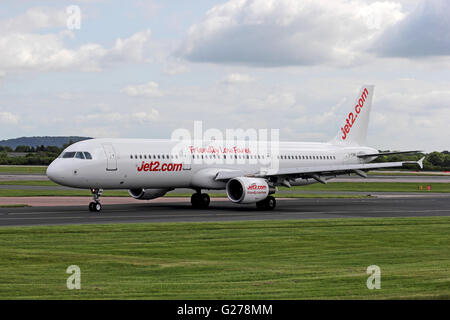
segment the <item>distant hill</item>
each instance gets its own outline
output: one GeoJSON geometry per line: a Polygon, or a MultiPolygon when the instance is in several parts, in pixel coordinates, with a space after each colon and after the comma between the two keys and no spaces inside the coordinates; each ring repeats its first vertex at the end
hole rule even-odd
{"type": "Polygon", "coordinates": [[[70,136],[61,136],[57,137],[47,136],[41,137],[23,137],[11,139],[3,140],[0,141],[0,146],[8,146],[14,149],[18,146],[27,146],[34,147],[43,145],[46,146],[56,146],[61,148],[63,145],[68,143],[72,140],[74,142],[90,139],[92,139],[88,137],[70,136]]]}

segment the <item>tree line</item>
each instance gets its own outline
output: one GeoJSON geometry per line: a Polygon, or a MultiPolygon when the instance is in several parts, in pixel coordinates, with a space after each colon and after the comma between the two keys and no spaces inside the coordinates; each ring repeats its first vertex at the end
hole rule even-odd
{"type": "Polygon", "coordinates": [[[46,146],[42,145],[33,147],[34,146],[18,146],[14,149],[8,146],[0,146],[0,165],[48,165],[61,154],[62,151],[70,145],[73,144],[73,140],[68,143],[63,145],[61,148],[56,146],[46,146]],[[26,155],[20,156],[11,156],[7,153],[15,153],[26,153],[26,155]]]}
{"type": "MultiPolygon", "coordinates": [[[[14,149],[8,146],[0,146],[0,165],[49,165],[53,160],[59,156],[63,150],[73,143],[71,140],[69,143],[60,148],[56,146],[18,146],[14,149]],[[8,154],[13,152],[27,153],[23,156],[8,156],[8,154]]],[[[435,151],[427,154],[401,155],[391,155],[378,157],[374,162],[378,163],[383,162],[410,161],[416,161],[425,155],[424,164],[424,170],[429,171],[450,171],[450,151],[445,151],[439,152],[435,151]]],[[[415,169],[419,170],[415,165],[408,166],[409,169],[415,169]]]]}
{"type": "MultiPolygon", "coordinates": [[[[450,171],[450,151],[445,151],[439,152],[435,151],[427,154],[421,153],[409,155],[390,155],[380,156],[372,162],[376,163],[385,162],[410,161],[416,161],[425,156],[423,164],[424,166],[423,171],[450,171]]],[[[405,165],[405,168],[416,170],[421,170],[415,165],[405,165]]]]}

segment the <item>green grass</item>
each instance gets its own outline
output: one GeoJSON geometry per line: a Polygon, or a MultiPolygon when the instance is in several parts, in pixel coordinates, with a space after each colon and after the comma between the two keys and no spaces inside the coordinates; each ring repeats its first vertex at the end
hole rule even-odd
{"type": "MultiPolygon", "coordinates": [[[[423,193],[430,192],[425,189],[427,185],[431,185],[431,192],[446,193],[450,192],[450,183],[407,183],[397,182],[393,183],[389,182],[332,182],[325,185],[321,184],[293,187],[289,189],[281,187],[280,192],[274,195],[280,197],[309,198],[358,198],[367,197],[366,195],[336,194],[327,194],[321,192],[403,192],[419,192],[423,193]],[[317,191],[317,194],[300,193],[303,191],[317,191]],[[298,193],[282,193],[286,190],[292,190],[300,192],[298,193]],[[419,190],[419,186],[423,186],[423,190],[419,190]]],[[[27,196],[91,196],[90,190],[30,190],[18,189],[20,185],[27,186],[52,186],[57,185],[50,181],[1,181],[0,185],[12,185],[11,189],[0,189],[0,197],[27,196]]],[[[106,196],[129,196],[128,192],[123,190],[106,190],[103,195],[106,196]]],[[[165,195],[171,197],[183,197],[190,196],[192,193],[177,193],[176,192],[165,195]]],[[[211,197],[226,197],[225,193],[211,193],[211,197]]]]}
{"type": "Polygon", "coordinates": [[[2,166],[4,165],[0,166],[0,174],[46,174],[46,171],[47,167],[45,166],[2,166]]]}
{"type": "Polygon", "coordinates": [[[374,170],[366,173],[370,176],[448,176],[448,175],[441,172],[420,171],[404,171],[386,172],[382,172],[374,170]]]}
{"type": "MultiPolygon", "coordinates": [[[[430,184],[432,192],[450,192],[450,183],[422,183],[400,182],[331,182],[325,185],[323,184],[316,184],[305,186],[292,187],[290,190],[321,191],[338,191],[361,192],[426,192],[426,186],[430,184]],[[424,190],[419,190],[419,186],[422,186],[424,190]]],[[[279,190],[287,190],[287,188],[283,187],[279,190]]]]}
{"type": "MultiPolygon", "coordinates": [[[[78,196],[92,196],[89,190],[33,190],[11,189],[0,189],[0,197],[34,197],[57,196],[61,197],[78,196]]],[[[285,198],[366,198],[366,195],[357,195],[323,194],[304,194],[280,193],[275,195],[276,197],[285,198]]],[[[101,197],[130,197],[128,191],[120,190],[106,190],[101,197]]],[[[190,197],[193,193],[167,193],[165,197],[190,197]]],[[[227,198],[226,194],[222,193],[212,193],[209,195],[213,198],[227,198]]]]}
{"type": "Polygon", "coordinates": [[[0,208],[14,208],[27,207],[30,205],[24,204],[17,204],[1,205],[0,203],[0,208]]]}
{"type": "MultiPolygon", "coordinates": [[[[89,190],[41,190],[7,189],[0,189],[0,197],[22,197],[45,196],[93,196],[89,190]]],[[[123,190],[108,190],[103,193],[102,197],[104,196],[108,197],[109,196],[119,196],[128,197],[130,196],[128,192],[123,190]]]]}
{"type": "Polygon", "coordinates": [[[46,180],[10,180],[6,181],[0,181],[0,185],[7,185],[26,186],[57,186],[59,185],[53,182],[54,181],[46,180]]]}
{"type": "Polygon", "coordinates": [[[423,218],[344,219],[322,220],[201,223],[128,224],[5,228],[0,228],[0,299],[334,299],[355,298],[359,299],[416,298],[450,299],[450,217],[430,217],[423,218]],[[67,290],[66,285],[66,267],[77,264],[81,269],[81,290],[67,290]],[[381,290],[367,290],[367,266],[376,264],[381,268],[381,290]]]}

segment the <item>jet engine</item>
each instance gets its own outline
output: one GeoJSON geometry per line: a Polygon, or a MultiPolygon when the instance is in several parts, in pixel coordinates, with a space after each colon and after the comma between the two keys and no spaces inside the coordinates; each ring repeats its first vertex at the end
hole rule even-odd
{"type": "Polygon", "coordinates": [[[243,204],[248,203],[255,203],[263,200],[268,197],[269,193],[269,186],[266,180],[261,178],[238,177],[229,180],[226,186],[227,195],[230,200],[235,203],[239,203],[243,204]]]}
{"type": "Polygon", "coordinates": [[[127,191],[129,192],[129,193],[134,199],[143,200],[147,200],[154,199],[160,197],[164,195],[169,191],[172,189],[131,189],[127,191]]]}

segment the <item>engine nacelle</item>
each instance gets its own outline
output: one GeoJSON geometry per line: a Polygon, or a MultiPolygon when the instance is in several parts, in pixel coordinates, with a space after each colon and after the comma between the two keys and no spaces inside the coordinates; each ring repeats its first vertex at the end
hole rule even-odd
{"type": "Polygon", "coordinates": [[[127,191],[129,192],[129,193],[134,199],[143,200],[148,200],[157,198],[165,195],[171,189],[131,189],[127,191]]]}
{"type": "Polygon", "coordinates": [[[229,180],[226,186],[227,195],[230,200],[235,203],[255,203],[259,201],[264,200],[269,194],[269,187],[266,179],[258,178],[238,177],[229,180]]]}

